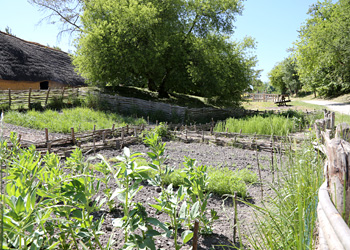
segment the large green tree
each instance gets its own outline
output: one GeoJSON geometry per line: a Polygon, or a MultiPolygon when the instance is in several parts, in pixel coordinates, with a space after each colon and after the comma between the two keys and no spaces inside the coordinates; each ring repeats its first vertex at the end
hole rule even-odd
{"type": "Polygon", "coordinates": [[[213,100],[232,103],[239,101],[242,93],[255,76],[253,68],[255,64],[255,57],[249,54],[249,49],[254,48],[254,41],[248,38],[240,42],[234,42],[228,38],[233,34],[235,17],[242,12],[242,0],[236,0],[126,0],[90,0],[85,2],[83,14],[81,18],[83,29],[77,47],[77,54],[74,59],[74,63],[82,74],[91,82],[101,86],[122,84],[127,85],[146,86],[151,90],[157,90],[160,97],[167,97],[169,92],[173,91],[192,94],[198,94],[213,100]]]}
{"type": "Polygon", "coordinates": [[[290,56],[275,65],[273,69],[269,72],[268,76],[270,81],[270,84],[276,88],[282,93],[298,94],[298,93],[302,87],[302,84],[299,78],[296,62],[296,59],[290,56]]]}
{"type": "Polygon", "coordinates": [[[305,88],[326,96],[336,95],[350,91],[350,0],[341,0],[334,2],[328,0],[326,1],[319,1],[310,7],[309,14],[310,16],[300,30],[300,35],[295,47],[295,55],[297,59],[298,70],[301,80],[305,86],[305,88]]]}

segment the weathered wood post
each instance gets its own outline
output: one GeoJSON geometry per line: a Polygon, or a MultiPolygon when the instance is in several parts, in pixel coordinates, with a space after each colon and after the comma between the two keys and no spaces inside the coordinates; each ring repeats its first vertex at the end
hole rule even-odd
{"type": "Polygon", "coordinates": [[[9,103],[9,109],[11,106],[11,90],[9,87],[8,91],[9,103]]]}
{"type": "Polygon", "coordinates": [[[71,127],[71,136],[73,145],[77,144],[76,143],[74,129],[75,128],[71,127]]]}
{"type": "Polygon", "coordinates": [[[31,93],[32,89],[30,87],[29,89],[28,102],[28,109],[30,109],[31,99],[31,93]]]}
{"type": "Polygon", "coordinates": [[[45,132],[46,146],[49,140],[48,130],[49,129],[45,128],[45,132]]]}
{"type": "Polygon", "coordinates": [[[46,97],[45,102],[45,107],[46,107],[48,102],[50,90],[50,88],[48,88],[46,97]]]}
{"type": "Polygon", "coordinates": [[[340,213],[345,221],[348,222],[350,213],[350,148],[350,144],[347,142],[338,138],[330,140],[326,135],[325,138],[326,150],[328,158],[328,166],[327,177],[326,175],[329,191],[330,197],[339,213],[340,213]]]}

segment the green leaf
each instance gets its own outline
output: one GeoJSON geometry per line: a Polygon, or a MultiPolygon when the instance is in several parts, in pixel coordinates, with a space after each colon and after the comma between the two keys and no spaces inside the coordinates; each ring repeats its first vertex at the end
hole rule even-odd
{"type": "Polygon", "coordinates": [[[121,218],[117,218],[112,221],[112,224],[114,227],[121,228],[123,227],[125,217],[121,218]]]}
{"type": "Polygon", "coordinates": [[[182,232],[181,236],[183,243],[184,244],[185,244],[190,240],[191,240],[193,236],[193,232],[189,230],[185,230],[187,231],[182,232]]]}
{"type": "Polygon", "coordinates": [[[179,211],[179,217],[182,218],[186,218],[186,216],[187,212],[186,214],[187,208],[187,203],[188,202],[184,201],[181,206],[180,210],[179,211]]]}
{"type": "Polygon", "coordinates": [[[195,202],[191,208],[190,213],[190,217],[193,219],[197,218],[199,215],[199,211],[200,205],[198,200],[197,202],[195,202]]]}

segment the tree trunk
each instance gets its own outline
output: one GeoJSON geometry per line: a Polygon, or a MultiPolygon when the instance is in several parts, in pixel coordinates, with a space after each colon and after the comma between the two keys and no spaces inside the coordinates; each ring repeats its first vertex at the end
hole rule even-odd
{"type": "Polygon", "coordinates": [[[148,80],[148,89],[151,91],[157,91],[156,85],[154,80],[150,78],[148,80]]]}
{"type": "Polygon", "coordinates": [[[164,77],[158,89],[158,97],[161,98],[169,98],[169,95],[165,87],[165,79],[164,77]]]}
{"type": "Polygon", "coordinates": [[[316,90],[314,90],[314,98],[316,98],[316,90]]]}

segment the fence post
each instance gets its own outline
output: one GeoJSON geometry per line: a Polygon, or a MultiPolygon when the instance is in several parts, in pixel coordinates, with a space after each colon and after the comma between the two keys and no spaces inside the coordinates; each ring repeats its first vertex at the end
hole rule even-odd
{"type": "Polygon", "coordinates": [[[71,127],[71,133],[72,141],[75,146],[76,143],[75,136],[74,129],[75,128],[71,127]]]}
{"type": "Polygon", "coordinates": [[[63,102],[64,98],[65,87],[63,87],[62,92],[62,100],[63,102]]]}
{"type": "Polygon", "coordinates": [[[31,99],[31,93],[32,89],[30,87],[29,89],[28,102],[28,109],[30,109],[31,99]]]}
{"type": "Polygon", "coordinates": [[[45,101],[45,108],[47,105],[50,91],[50,88],[48,88],[48,89],[45,101]]]}
{"type": "Polygon", "coordinates": [[[11,90],[9,87],[8,91],[9,101],[9,109],[11,106],[11,90]]]}

